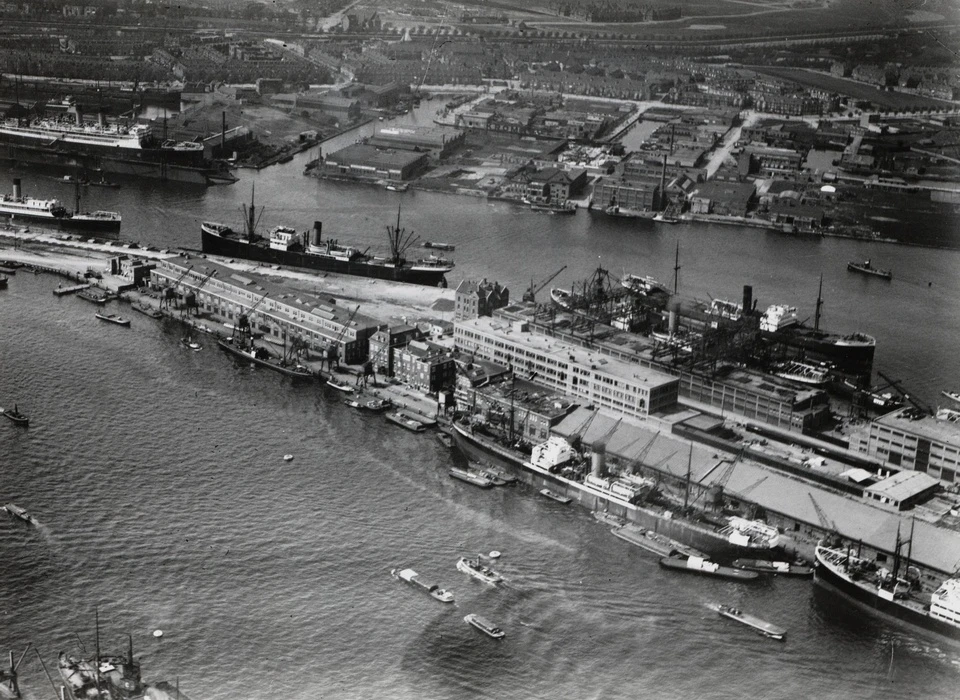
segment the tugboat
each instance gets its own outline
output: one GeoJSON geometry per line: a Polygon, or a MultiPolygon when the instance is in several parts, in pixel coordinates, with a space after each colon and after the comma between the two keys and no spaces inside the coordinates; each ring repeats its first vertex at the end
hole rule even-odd
{"type": "Polygon", "coordinates": [[[10,515],[15,518],[20,520],[25,523],[32,525],[36,525],[37,523],[36,519],[23,508],[12,503],[9,503],[2,507],[10,515]]]}
{"type": "Polygon", "coordinates": [[[488,620],[476,614],[471,613],[464,617],[465,622],[473,626],[489,636],[496,639],[501,639],[505,636],[505,632],[500,628],[488,620]]]}
{"type": "Polygon", "coordinates": [[[328,386],[346,394],[352,394],[354,390],[348,383],[338,380],[335,376],[331,376],[326,382],[328,386]]]}
{"type": "Polygon", "coordinates": [[[391,575],[398,580],[405,582],[427,593],[436,600],[445,603],[450,603],[454,602],[454,596],[451,592],[441,588],[436,584],[426,581],[419,576],[415,570],[407,568],[402,570],[396,569],[391,569],[391,575]]]}
{"type": "Polygon", "coordinates": [[[1,413],[15,424],[25,426],[29,425],[29,417],[19,412],[17,404],[16,403],[13,409],[4,409],[0,410],[1,413]]]}
{"type": "Polygon", "coordinates": [[[479,554],[476,559],[470,559],[462,556],[458,561],[456,566],[458,570],[470,576],[490,585],[497,585],[505,580],[500,574],[489,568],[481,564],[479,554]]]}
{"type": "Polygon", "coordinates": [[[847,266],[847,270],[878,277],[888,280],[892,280],[892,273],[889,269],[876,268],[871,265],[871,261],[868,259],[861,263],[855,262],[848,262],[847,266]]]}
{"type": "Polygon", "coordinates": [[[721,604],[716,607],[717,612],[722,616],[740,623],[755,630],[765,637],[781,641],[783,640],[786,634],[786,630],[749,614],[743,612],[737,608],[727,605],[721,604]]]}

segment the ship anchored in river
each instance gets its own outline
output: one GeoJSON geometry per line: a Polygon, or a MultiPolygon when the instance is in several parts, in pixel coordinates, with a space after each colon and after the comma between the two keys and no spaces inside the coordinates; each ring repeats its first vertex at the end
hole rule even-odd
{"type": "Polygon", "coordinates": [[[337,239],[322,238],[322,223],[316,220],[311,231],[300,233],[288,226],[275,226],[266,239],[255,233],[259,217],[252,198],[249,207],[244,206],[245,231],[241,233],[222,223],[206,222],[201,223],[202,247],[203,253],[330,272],[435,286],[446,286],[445,275],[455,267],[453,261],[433,255],[415,260],[407,260],[404,253],[420,239],[401,227],[399,207],[396,226],[388,226],[387,231],[390,248],[390,257],[378,257],[356,247],[341,244],[337,239]]]}

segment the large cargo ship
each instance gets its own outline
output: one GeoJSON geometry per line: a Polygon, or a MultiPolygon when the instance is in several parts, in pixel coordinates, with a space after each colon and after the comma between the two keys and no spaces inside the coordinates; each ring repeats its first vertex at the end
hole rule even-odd
{"type": "Polygon", "coordinates": [[[435,256],[409,261],[403,255],[416,240],[412,234],[399,227],[399,216],[396,228],[388,225],[387,230],[391,252],[390,257],[378,257],[370,255],[356,247],[341,245],[337,239],[322,238],[322,223],[316,220],[311,231],[300,233],[286,226],[278,226],[271,230],[268,238],[261,237],[255,232],[256,217],[252,202],[245,215],[246,231],[240,233],[224,223],[206,222],[201,223],[202,247],[203,253],[330,272],[434,286],[446,286],[445,275],[455,267],[453,261],[435,256]]]}
{"type": "Polygon", "coordinates": [[[8,219],[13,223],[34,224],[47,227],[93,234],[109,234],[112,238],[119,234],[121,223],[121,214],[107,211],[80,212],[78,190],[76,211],[71,212],[56,199],[39,199],[22,196],[20,179],[14,179],[12,195],[0,195],[0,217],[8,219]]]}
{"type": "Polygon", "coordinates": [[[206,155],[202,143],[183,142],[157,137],[149,124],[108,124],[102,117],[95,123],[87,123],[78,115],[74,120],[63,118],[51,119],[39,118],[28,121],[9,119],[0,121],[0,157],[15,161],[50,165],[95,172],[147,177],[201,184],[229,183],[237,180],[224,166],[215,164],[206,155]]]}
{"type": "Polygon", "coordinates": [[[945,579],[935,591],[923,591],[920,577],[909,563],[902,561],[899,553],[903,544],[898,537],[897,552],[891,569],[879,565],[874,561],[858,556],[849,548],[825,544],[822,540],[816,547],[815,579],[834,588],[863,606],[900,619],[951,638],[960,640],[960,578],[945,579]]]}
{"type": "Polygon", "coordinates": [[[635,524],[712,556],[731,559],[738,556],[761,557],[779,546],[779,531],[761,522],[734,517],[725,518],[719,524],[684,516],[676,509],[663,508],[644,501],[652,486],[650,481],[636,477],[610,478],[590,473],[580,481],[564,474],[562,467],[575,461],[576,453],[564,439],[555,436],[535,447],[529,457],[499,444],[491,437],[454,423],[454,436],[466,454],[492,458],[519,469],[523,479],[537,487],[545,486],[561,495],[571,497],[583,506],[595,510],[605,510],[614,516],[635,524]]]}

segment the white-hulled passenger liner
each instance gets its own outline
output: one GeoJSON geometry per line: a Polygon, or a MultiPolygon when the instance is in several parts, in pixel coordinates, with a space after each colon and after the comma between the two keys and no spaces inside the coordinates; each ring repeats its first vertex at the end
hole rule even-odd
{"type": "Polygon", "coordinates": [[[35,224],[40,226],[96,234],[118,234],[121,226],[121,215],[115,212],[105,211],[79,212],[79,197],[77,211],[71,212],[57,199],[39,199],[22,196],[20,180],[14,178],[12,194],[0,195],[0,217],[8,219],[15,224],[35,224]]]}

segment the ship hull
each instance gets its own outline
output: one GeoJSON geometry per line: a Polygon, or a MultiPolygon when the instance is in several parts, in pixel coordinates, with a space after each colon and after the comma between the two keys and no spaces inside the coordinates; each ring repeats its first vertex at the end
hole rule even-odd
{"type": "Polygon", "coordinates": [[[862,607],[942,635],[960,642],[960,628],[956,627],[932,617],[919,610],[905,606],[894,601],[889,601],[877,595],[875,588],[866,586],[853,581],[846,575],[821,561],[818,556],[815,567],[814,580],[825,587],[838,592],[862,607]]]}
{"type": "Polygon", "coordinates": [[[50,215],[25,213],[21,212],[13,213],[0,209],[0,219],[7,220],[16,225],[36,225],[48,228],[55,228],[67,231],[108,234],[118,235],[121,227],[121,220],[88,219],[81,217],[57,217],[50,215]]]}
{"type": "Polygon", "coordinates": [[[0,158],[19,163],[51,166],[73,170],[80,169],[100,172],[105,174],[130,176],[202,185],[234,182],[238,178],[205,165],[165,161],[159,157],[155,160],[139,158],[134,150],[131,154],[99,153],[84,149],[68,147],[50,148],[0,142],[0,158]]]}
{"type": "Polygon", "coordinates": [[[875,352],[875,343],[863,342],[846,342],[837,336],[809,329],[793,326],[773,332],[763,332],[762,336],[770,343],[781,346],[786,355],[810,362],[826,362],[832,364],[836,371],[851,375],[858,380],[863,379],[868,382],[872,372],[875,352]]]}
{"type": "Polygon", "coordinates": [[[537,489],[546,488],[556,493],[570,498],[581,506],[593,511],[604,510],[612,516],[630,523],[634,523],[686,546],[717,558],[756,557],[762,553],[775,551],[767,547],[747,547],[734,544],[722,535],[704,525],[679,518],[678,513],[669,514],[627,503],[617,498],[594,491],[554,474],[533,469],[525,464],[525,457],[498,445],[490,439],[455,425],[454,437],[460,449],[470,458],[492,460],[516,471],[518,477],[537,489]]]}
{"type": "Polygon", "coordinates": [[[239,238],[231,238],[218,235],[201,226],[202,247],[203,253],[315,270],[433,286],[445,285],[445,270],[418,270],[407,267],[399,267],[333,259],[302,252],[272,249],[266,246],[249,243],[239,238]]]}

